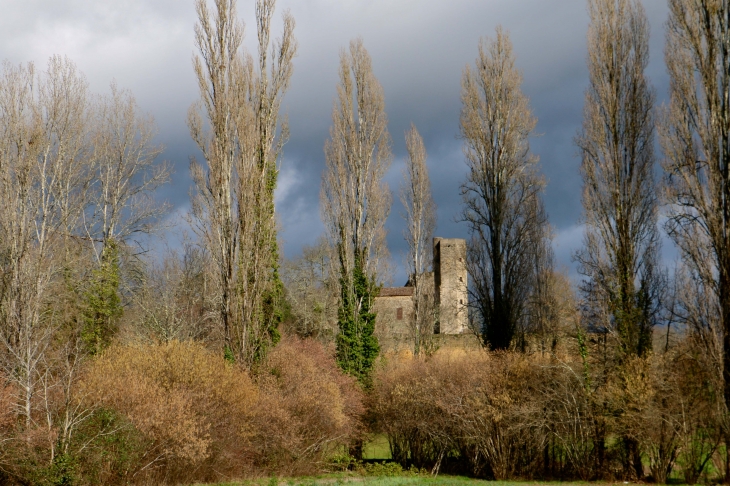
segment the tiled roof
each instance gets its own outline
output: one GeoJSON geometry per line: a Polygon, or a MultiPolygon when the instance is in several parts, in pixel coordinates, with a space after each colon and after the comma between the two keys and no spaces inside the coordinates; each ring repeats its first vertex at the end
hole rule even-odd
{"type": "Polygon", "coordinates": [[[387,288],[382,288],[380,292],[379,297],[409,296],[413,296],[413,287],[389,287],[387,288]]]}

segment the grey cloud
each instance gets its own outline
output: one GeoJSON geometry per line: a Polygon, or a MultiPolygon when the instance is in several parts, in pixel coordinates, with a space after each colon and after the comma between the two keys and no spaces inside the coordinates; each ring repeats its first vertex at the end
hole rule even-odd
{"type": "MultiPolygon", "coordinates": [[[[277,200],[285,256],[295,256],[304,244],[312,244],[322,231],[318,202],[321,174],[324,167],[323,147],[330,126],[340,50],[353,38],[361,35],[372,57],[375,72],[384,88],[395,159],[387,178],[394,195],[394,207],[387,225],[389,246],[397,264],[402,251],[401,210],[397,198],[401,160],[405,154],[403,133],[414,121],[425,140],[439,220],[438,233],[444,236],[466,236],[466,228],[454,221],[460,210],[459,186],[466,171],[458,135],[460,81],[463,67],[475,61],[479,37],[492,36],[499,23],[511,34],[518,66],[523,72],[523,88],[538,119],[537,136],[531,141],[533,152],[539,155],[548,184],[545,195],[547,208],[559,236],[555,243],[560,263],[570,265],[570,251],[565,250],[580,218],[580,180],[573,138],[581,125],[583,96],[587,81],[585,36],[588,23],[585,1],[505,0],[397,0],[279,0],[278,11],[289,8],[297,21],[296,35],[300,46],[291,87],[283,104],[289,117],[291,137],[285,149],[277,200]]],[[[159,194],[180,210],[187,206],[189,185],[188,158],[196,153],[185,123],[187,110],[198,94],[191,66],[195,17],[192,0],[108,0],[30,1],[0,0],[0,58],[17,62],[33,60],[41,67],[52,53],[68,54],[88,77],[94,91],[105,92],[112,78],[135,93],[142,108],[156,117],[160,140],[168,147],[163,155],[175,165],[174,182],[159,194]]],[[[645,2],[652,29],[650,75],[657,88],[658,100],[664,100],[667,82],[662,57],[665,2],[645,2]]],[[[251,51],[255,46],[253,1],[239,2],[239,13],[247,24],[245,45],[251,51]]],[[[402,268],[396,273],[396,284],[405,276],[402,268]]]]}

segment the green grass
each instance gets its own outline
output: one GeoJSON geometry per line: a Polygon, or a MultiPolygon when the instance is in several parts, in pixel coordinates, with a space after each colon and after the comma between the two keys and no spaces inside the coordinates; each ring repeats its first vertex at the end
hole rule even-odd
{"type": "Polygon", "coordinates": [[[273,479],[275,478],[246,481],[238,483],[220,483],[212,486],[331,486],[348,485],[357,486],[365,484],[369,485],[396,486],[405,486],[426,484],[429,485],[467,485],[487,484],[487,481],[476,480],[458,477],[450,477],[442,476],[433,478],[429,477],[360,477],[352,476],[348,477],[336,476],[331,477],[309,478],[285,478],[273,479]]]}
{"type": "Polygon", "coordinates": [[[376,435],[368,442],[363,447],[363,459],[370,460],[391,460],[391,455],[389,443],[385,435],[376,435]]]}
{"type": "Polygon", "coordinates": [[[610,483],[606,482],[547,482],[487,481],[455,476],[439,476],[435,477],[425,476],[397,477],[356,476],[349,473],[341,473],[316,477],[286,478],[265,478],[240,482],[220,483],[207,486],[335,486],[346,485],[357,486],[362,485],[395,486],[427,485],[440,486],[538,486],[543,485],[576,486],[605,486],[614,484],[623,486],[623,482],[610,483]]]}

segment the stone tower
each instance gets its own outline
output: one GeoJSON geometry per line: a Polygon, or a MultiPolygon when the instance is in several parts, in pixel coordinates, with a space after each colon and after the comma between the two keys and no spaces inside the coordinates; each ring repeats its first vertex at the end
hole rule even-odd
{"type": "Polygon", "coordinates": [[[466,240],[456,238],[441,238],[435,237],[433,243],[433,258],[435,294],[439,308],[439,325],[436,332],[442,334],[462,334],[468,330],[466,248],[466,240]]]}

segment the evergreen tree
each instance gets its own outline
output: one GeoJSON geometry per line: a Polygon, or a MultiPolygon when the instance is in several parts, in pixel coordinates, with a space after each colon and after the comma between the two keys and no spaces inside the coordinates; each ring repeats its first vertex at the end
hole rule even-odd
{"type": "Polygon", "coordinates": [[[373,300],[377,293],[376,276],[380,262],[387,258],[386,233],[384,225],[390,210],[392,196],[384,178],[392,159],[383,90],[373,73],[371,59],[361,40],[351,41],[348,51],[341,52],[340,65],[340,83],[338,87],[329,139],[325,145],[326,170],[323,176],[321,198],[322,215],[330,242],[338,257],[341,293],[338,312],[337,360],[344,371],[357,377],[364,386],[369,386],[370,372],[379,348],[374,333],[375,316],[372,312],[373,300]]]}

